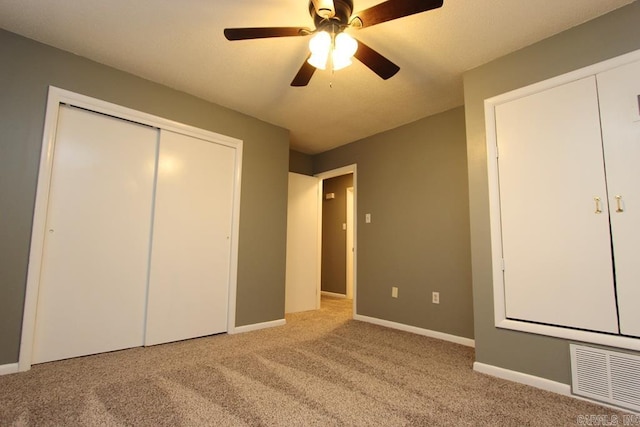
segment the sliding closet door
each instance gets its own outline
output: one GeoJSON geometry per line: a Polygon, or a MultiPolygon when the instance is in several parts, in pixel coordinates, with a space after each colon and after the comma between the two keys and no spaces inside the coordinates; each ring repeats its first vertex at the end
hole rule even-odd
{"type": "Polygon", "coordinates": [[[152,247],[146,336],[145,344],[150,345],[225,332],[227,328],[231,235],[236,149],[192,137],[163,130],[161,136],[154,220],[154,233],[152,247]]]}
{"type": "Polygon", "coordinates": [[[38,363],[143,345],[144,317],[150,236],[154,170],[158,133],[156,129],[92,112],[60,105],[51,180],[34,341],[33,363],[38,363]]]}

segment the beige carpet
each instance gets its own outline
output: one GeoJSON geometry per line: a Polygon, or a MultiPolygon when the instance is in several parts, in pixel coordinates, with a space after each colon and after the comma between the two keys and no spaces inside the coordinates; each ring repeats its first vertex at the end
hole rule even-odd
{"type": "Polygon", "coordinates": [[[287,326],[237,335],[223,335],[146,348],[141,348],[38,365],[28,372],[0,377],[0,426],[339,426],[470,425],[541,426],[576,425],[580,415],[617,415],[622,425],[622,413],[610,409],[475,373],[472,369],[474,349],[351,320],[350,301],[324,298],[322,310],[287,316],[287,326]]]}

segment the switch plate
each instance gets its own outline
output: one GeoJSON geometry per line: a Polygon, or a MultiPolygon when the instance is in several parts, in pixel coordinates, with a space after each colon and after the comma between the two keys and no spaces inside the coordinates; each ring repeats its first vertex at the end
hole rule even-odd
{"type": "Polygon", "coordinates": [[[396,287],[392,287],[392,297],[394,298],[398,298],[398,288],[396,287]]]}
{"type": "Polygon", "coordinates": [[[432,303],[437,304],[439,304],[439,292],[432,292],[432,303]]]}
{"type": "Polygon", "coordinates": [[[372,214],[369,213],[365,214],[365,223],[371,223],[371,215],[372,214]]]}

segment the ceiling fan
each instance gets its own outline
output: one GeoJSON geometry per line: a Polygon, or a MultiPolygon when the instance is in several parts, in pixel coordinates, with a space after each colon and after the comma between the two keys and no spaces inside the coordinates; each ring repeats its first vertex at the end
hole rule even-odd
{"type": "Polygon", "coordinates": [[[441,7],[444,0],[388,0],[354,14],[353,13],[353,0],[310,0],[309,5],[309,12],[313,18],[315,26],[314,30],[304,27],[268,27],[228,28],[224,30],[225,37],[230,41],[267,38],[314,35],[310,42],[310,53],[291,83],[291,86],[306,86],[317,68],[324,69],[329,65],[331,69],[337,70],[351,63],[351,57],[355,57],[383,79],[387,79],[399,72],[399,67],[378,52],[344,32],[347,29],[357,29],[369,27],[385,22],[441,7]]]}

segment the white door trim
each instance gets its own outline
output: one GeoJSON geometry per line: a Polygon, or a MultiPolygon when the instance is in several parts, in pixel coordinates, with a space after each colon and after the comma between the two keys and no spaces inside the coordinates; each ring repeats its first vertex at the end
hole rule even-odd
{"type": "Polygon", "coordinates": [[[355,222],[354,211],[354,187],[348,187],[346,193],[346,202],[347,208],[346,227],[347,237],[346,239],[347,245],[346,249],[347,253],[346,284],[346,297],[353,300],[353,288],[354,272],[353,268],[354,258],[354,254],[353,250],[355,238],[353,227],[355,222]]]}
{"type": "Polygon", "coordinates": [[[233,332],[235,328],[236,296],[238,253],[239,219],[242,154],[243,141],[233,138],[187,125],[58,88],[49,86],[41,153],[33,221],[27,277],[18,368],[20,372],[31,368],[36,315],[44,241],[51,177],[59,108],[60,104],[67,104],[161,129],[165,129],[206,140],[236,149],[235,186],[233,206],[233,216],[229,292],[228,332],[233,332]]]}
{"type": "MultiPolygon", "coordinates": [[[[353,215],[354,219],[353,226],[353,233],[354,237],[353,246],[354,250],[353,257],[353,315],[356,316],[357,310],[357,222],[357,193],[357,164],[353,164],[313,175],[321,181],[348,174],[353,174],[353,190],[354,194],[353,201],[353,215]]],[[[322,185],[318,185],[318,189],[319,207],[318,224],[320,235],[322,237],[322,185]]],[[[322,251],[320,246],[319,254],[318,265],[322,265],[321,261],[322,251]]],[[[318,284],[318,294],[320,297],[321,289],[321,282],[319,277],[318,284]]],[[[320,238],[320,245],[322,239],[320,238]]]]}

